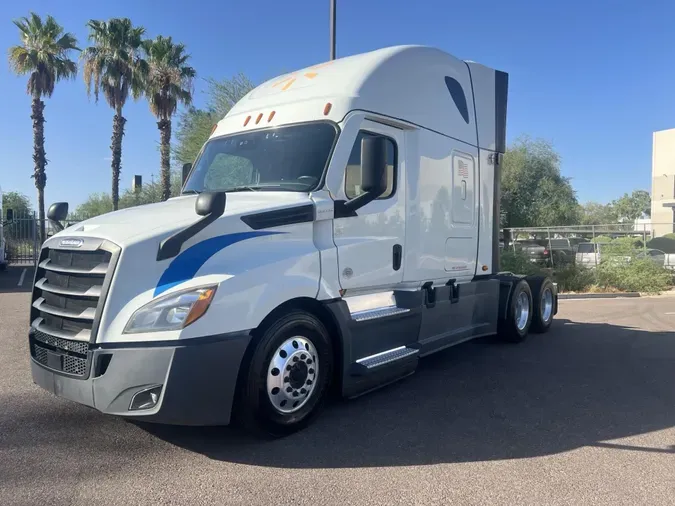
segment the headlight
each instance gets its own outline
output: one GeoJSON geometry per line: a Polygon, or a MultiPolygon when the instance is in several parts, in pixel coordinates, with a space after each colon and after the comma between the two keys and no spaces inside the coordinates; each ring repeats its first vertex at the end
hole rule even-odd
{"type": "Polygon", "coordinates": [[[216,286],[192,289],[168,295],[153,301],[138,309],[131,317],[125,328],[124,333],[139,333],[182,329],[195,321],[205,314],[216,292],[216,286]]]}

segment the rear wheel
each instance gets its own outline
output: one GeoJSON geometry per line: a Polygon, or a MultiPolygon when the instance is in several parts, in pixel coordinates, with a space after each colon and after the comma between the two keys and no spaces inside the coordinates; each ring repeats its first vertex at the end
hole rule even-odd
{"type": "Polygon", "coordinates": [[[532,293],[528,284],[525,280],[520,280],[512,286],[505,318],[499,322],[498,334],[504,340],[510,342],[520,342],[526,339],[532,320],[533,306],[532,293]]]}
{"type": "Polygon", "coordinates": [[[533,312],[531,328],[534,333],[544,333],[548,331],[552,324],[553,320],[555,305],[554,287],[552,281],[546,277],[529,278],[531,290],[533,295],[533,312]]]}
{"type": "Polygon", "coordinates": [[[303,311],[293,311],[274,322],[264,330],[251,355],[239,389],[236,410],[236,415],[241,425],[248,430],[277,437],[283,436],[304,428],[319,411],[328,388],[333,368],[333,360],[329,335],[321,321],[310,313],[303,311]]]}

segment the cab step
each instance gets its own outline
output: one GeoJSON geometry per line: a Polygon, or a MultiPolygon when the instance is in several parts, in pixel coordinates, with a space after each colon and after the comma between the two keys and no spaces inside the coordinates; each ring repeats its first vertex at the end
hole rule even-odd
{"type": "Polygon", "coordinates": [[[373,369],[398,360],[401,360],[419,353],[418,349],[406,347],[405,345],[359,359],[356,363],[369,369],[373,369]]]}

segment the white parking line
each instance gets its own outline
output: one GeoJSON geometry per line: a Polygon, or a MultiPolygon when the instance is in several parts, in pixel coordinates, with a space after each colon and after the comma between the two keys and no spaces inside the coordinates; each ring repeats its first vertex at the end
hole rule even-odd
{"type": "Polygon", "coordinates": [[[20,276],[17,286],[19,287],[23,286],[21,285],[23,284],[27,269],[24,268],[20,276]]]}

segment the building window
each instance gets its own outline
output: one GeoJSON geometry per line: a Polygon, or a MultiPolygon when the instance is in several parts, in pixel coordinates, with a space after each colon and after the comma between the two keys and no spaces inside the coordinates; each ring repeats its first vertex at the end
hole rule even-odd
{"type": "MultiPolygon", "coordinates": [[[[351,152],[346,170],[346,178],[345,193],[348,198],[352,199],[362,194],[363,192],[361,185],[362,180],[361,175],[361,145],[364,137],[369,136],[380,135],[374,133],[363,131],[359,131],[351,152]]],[[[395,191],[397,172],[397,148],[395,142],[391,139],[387,137],[387,169],[386,173],[387,183],[387,190],[377,199],[386,199],[393,195],[395,191]]]]}

